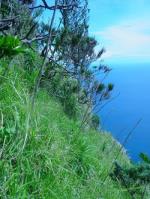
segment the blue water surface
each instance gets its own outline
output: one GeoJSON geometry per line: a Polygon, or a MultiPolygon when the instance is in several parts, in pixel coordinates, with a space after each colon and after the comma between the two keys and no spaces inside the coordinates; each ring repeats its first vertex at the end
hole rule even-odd
{"type": "Polygon", "coordinates": [[[135,126],[138,120],[142,119],[140,123],[132,133],[132,134],[125,146],[128,154],[134,162],[139,160],[139,155],[141,152],[145,153],[150,156],[150,64],[136,64],[132,65],[128,64],[129,65],[120,65],[112,66],[112,71],[108,77],[107,81],[114,83],[115,86],[113,94],[114,99],[106,106],[102,110],[99,114],[101,120],[101,124],[103,128],[112,133],[115,138],[121,143],[123,143],[131,129],[135,126]]]}

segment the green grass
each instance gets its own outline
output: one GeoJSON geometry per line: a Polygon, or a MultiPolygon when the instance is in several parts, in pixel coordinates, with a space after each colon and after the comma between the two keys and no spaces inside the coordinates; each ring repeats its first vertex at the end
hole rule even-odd
{"type": "MultiPolygon", "coordinates": [[[[31,112],[30,97],[32,84],[34,77],[28,75],[20,68],[12,68],[5,78],[0,75],[0,198],[5,199],[62,199],[130,199],[128,192],[117,183],[111,180],[109,174],[111,171],[113,162],[116,155],[121,148],[112,138],[110,134],[102,132],[100,133],[90,129],[84,131],[80,129],[80,121],[70,120],[65,114],[60,104],[50,97],[45,90],[39,90],[35,105],[35,110],[31,112]]],[[[130,164],[128,158],[124,152],[121,152],[117,159],[125,166],[130,164]]]]}

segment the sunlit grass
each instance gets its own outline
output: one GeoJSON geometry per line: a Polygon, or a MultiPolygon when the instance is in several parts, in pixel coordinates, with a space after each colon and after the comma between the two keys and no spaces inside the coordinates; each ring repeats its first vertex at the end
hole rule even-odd
{"type": "MultiPolygon", "coordinates": [[[[25,78],[24,72],[20,69],[11,69],[6,78],[1,76],[0,99],[0,198],[24,199],[28,198],[65,199],[75,199],[79,198],[84,199],[126,199],[130,198],[128,192],[117,183],[111,180],[109,176],[115,156],[120,148],[108,133],[98,132],[91,130],[81,131],[79,127],[79,121],[70,120],[64,113],[62,107],[43,90],[39,90],[33,111],[30,103],[31,91],[30,80],[25,78]]],[[[118,158],[123,165],[129,165],[129,160],[122,151],[118,158]]]]}

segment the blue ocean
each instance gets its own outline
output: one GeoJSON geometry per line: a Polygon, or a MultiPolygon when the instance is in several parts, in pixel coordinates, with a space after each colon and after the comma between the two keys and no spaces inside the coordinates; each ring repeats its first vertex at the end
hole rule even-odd
{"type": "Polygon", "coordinates": [[[108,131],[121,143],[123,143],[129,133],[139,120],[142,120],[132,133],[125,146],[128,156],[134,161],[139,161],[139,154],[142,152],[150,156],[150,64],[127,64],[125,65],[119,65],[111,66],[112,70],[109,75],[107,79],[108,82],[112,82],[115,86],[112,96],[112,101],[104,107],[100,113],[99,113],[101,121],[101,125],[104,129],[108,131]]]}

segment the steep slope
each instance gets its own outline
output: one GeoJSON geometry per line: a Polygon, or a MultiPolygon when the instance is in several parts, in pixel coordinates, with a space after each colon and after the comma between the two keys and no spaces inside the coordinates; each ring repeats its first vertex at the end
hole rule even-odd
{"type": "MultiPolygon", "coordinates": [[[[35,105],[34,111],[31,111],[30,99],[31,89],[33,86],[34,75],[29,75],[22,69],[18,67],[12,67],[6,77],[0,76],[0,110],[1,114],[0,119],[0,198],[10,198],[24,199],[28,198],[63,199],[97,199],[128,199],[130,197],[126,190],[112,180],[109,176],[114,159],[120,150],[120,146],[116,143],[108,133],[98,132],[91,130],[80,130],[80,122],[71,120],[66,116],[60,104],[49,96],[45,90],[39,90],[35,105]]],[[[117,159],[125,166],[129,164],[129,160],[125,154],[121,152],[117,159]]]]}

